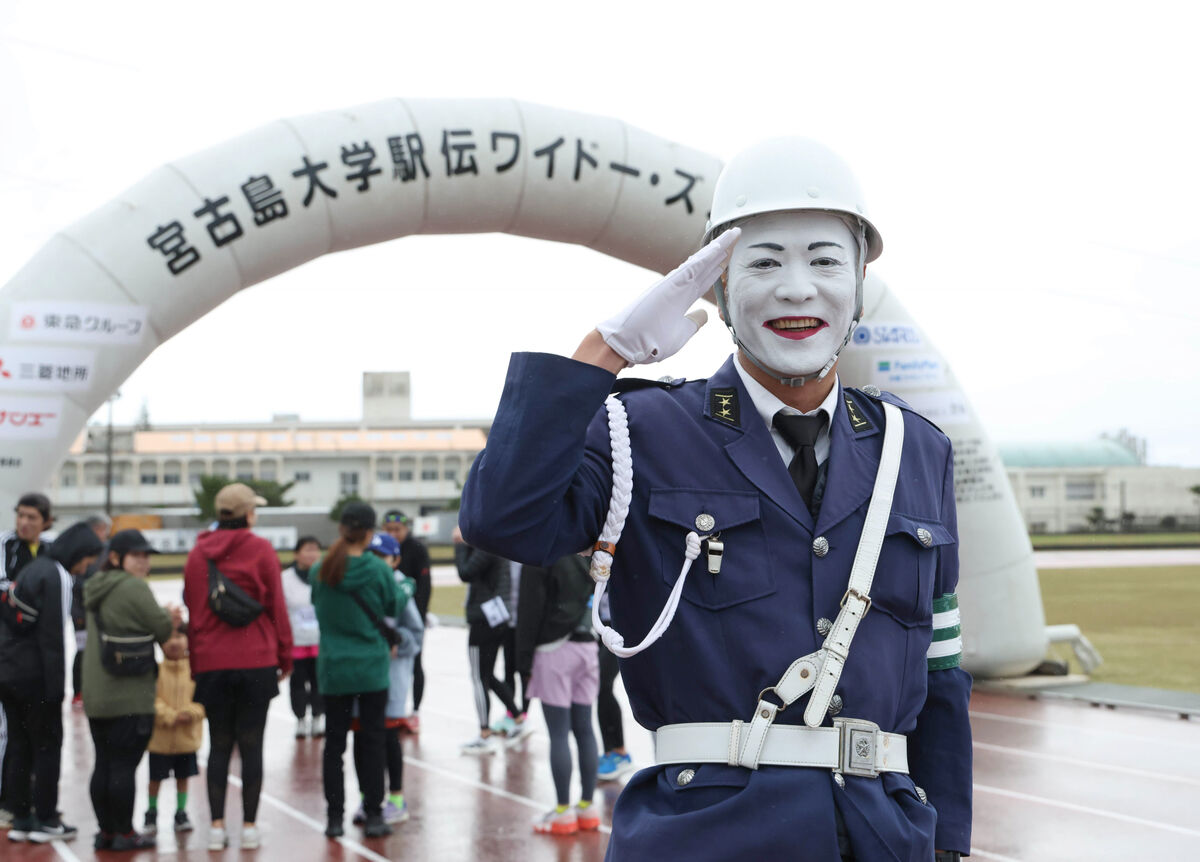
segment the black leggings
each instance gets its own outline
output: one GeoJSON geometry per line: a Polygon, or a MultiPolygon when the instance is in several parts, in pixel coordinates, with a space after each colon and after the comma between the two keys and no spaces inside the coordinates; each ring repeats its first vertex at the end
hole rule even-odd
{"type": "Polygon", "coordinates": [[[471,624],[469,631],[469,655],[476,707],[481,730],[488,728],[490,707],[488,692],[495,693],[507,710],[515,716],[520,714],[520,710],[514,699],[512,689],[505,683],[495,677],[494,672],[497,655],[503,645],[508,630],[506,626],[491,628],[485,624],[471,624]]]}
{"type": "Polygon", "coordinates": [[[133,831],[133,815],[136,789],[135,772],[149,741],[155,717],[151,714],[88,719],[95,750],[95,761],[89,789],[92,803],[100,831],[109,835],[126,834],[133,831]]]}
{"type": "Polygon", "coordinates": [[[579,758],[581,778],[581,799],[591,802],[597,778],[598,756],[592,728],[591,705],[574,703],[569,707],[552,706],[542,703],[542,709],[550,735],[550,763],[559,806],[569,804],[569,793],[572,768],[569,734],[574,734],[579,758]]]}
{"type": "Polygon", "coordinates": [[[375,692],[341,695],[326,695],[326,732],[323,754],[323,781],[329,822],[341,822],[344,812],[344,778],[343,759],[352,720],[354,702],[358,702],[359,730],[355,732],[354,757],[365,813],[369,816],[381,814],[384,796],[384,771],[386,759],[385,732],[385,713],[387,701],[387,689],[375,692]]]}
{"type": "Polygon", "coordinates": [[[297,719],[302,719],[311,708],[311,715],[315,718],[322,715],[324,711],[324,700],[318,690],[316,671],[317,657],[294,659],[293,670],[289,683],[290,700],[293,712],[297,719]]]}
{"type": "Polygon", "coordinates": [[[58,791],[63,733],[61,704],[4,697],[3,703],[8,725],[7,753],[4,763],[3,784],[6,790],[6,803],[16,818],[28,818],[33,810],[40,822],[53,821],[57,816],[58,791]]]}
{"type": "MultiPolygon", "coordinates": [[[[403,753],[398,728],[385,728],[385,736],[386,758],[388,781],[388,792],[393,795],[401,793],[403,789],[403,753]]],[[[359,747],[358,736],[356,733],[355,744],[356,767],[359,759],[359,747]]]]}
{"type": "Polygon", "coordinates": [[[230,761],[233,749],[236,744],[241,762],[243,817],[245,823],[255,823],[263,779],[263,740],[269,704],[269,700],[243,701],[232,695],[205,705],[209,724],[210,750],[206,774],[208,795],[212,819],[223,821],[230,761]]]}
{"type": "Polygon", "coordinates": [[[600,727],[603,749],[606,753],[624,747],[622,716],[621,707],[614,694],[613,687],[619,672],[618,657],[602,645],[599,651],[600,686],[597,704],[597,714],[600,727]]]}
{"type": "MultiPolygon", "coordinates": [[[[431,579],[429,575],[416,576],[416,592],[414,597],[424,626],[427,617],[432,589],[431,579]]],[[[424,692],[425,678],[422,663],[422,651],[416,654],[414,662],[412,691],[413,709],[414,714],[419,711],[424,692]]]]}

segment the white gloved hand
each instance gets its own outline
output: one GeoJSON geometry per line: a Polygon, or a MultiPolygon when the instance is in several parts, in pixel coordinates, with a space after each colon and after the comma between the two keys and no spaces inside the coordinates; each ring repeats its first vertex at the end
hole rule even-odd
{"type": "Polygon", "coordinates": [[[677,353],[707,320],[707,313],[701,309],[687,311],[714,283],[726,266],[730,252],[740,234],[740,228],[733,228],[723,233],[680,265],[615,316],[599,324],[596,328],[607,345],[631,365],[661,361],[677,353]]]}

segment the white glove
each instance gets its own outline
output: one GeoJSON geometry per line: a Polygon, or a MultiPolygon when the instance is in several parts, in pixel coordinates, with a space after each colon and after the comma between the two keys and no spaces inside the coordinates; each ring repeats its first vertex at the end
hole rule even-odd
{"type": "Polygon", "coordinates": [[[740,228],[733,228],[723,233],[680,265],[615,316],[599,324],[596,328],[607,345],[631,365],[661,361],[677,353],[708,319],[704,309],[688,310],[714,283],[726,266],[731,249],[740,235],[740,228]]]}

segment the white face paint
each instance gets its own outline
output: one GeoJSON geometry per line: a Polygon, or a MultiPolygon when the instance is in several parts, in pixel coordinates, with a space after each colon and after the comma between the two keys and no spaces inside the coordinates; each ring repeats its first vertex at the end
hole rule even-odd
{"type": "Polygon", "coordinates": [[[855,314],[857,243],[848,225],[834,214],[816,212],[782,212],[753,217],[740,225],[742,232],[728,266],[727,307],[739,340],[758,360],[782,376],[793,377],[818,373],[841,345],[855,314]]]}

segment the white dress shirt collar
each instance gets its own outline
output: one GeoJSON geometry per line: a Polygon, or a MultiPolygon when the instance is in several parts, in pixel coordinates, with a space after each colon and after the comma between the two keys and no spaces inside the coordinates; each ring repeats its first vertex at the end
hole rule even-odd
{"type": "Polygon", "coordinates": [[[841,392],[840,380],[835,376],[834,385],[817,410],[805,413],[787,405],[751,376],[742,365],[740,359],[735,356],[734,366],[756,409],[769,430],[785,466],[791,461],[794,451],[790,445],[774,427],[772,418],[781,410],[793,415],[813,415],[818,411],[824,410],[825,422],[814,445],[814,449],[818,465],[824,463],[829,456],[830,440],[830,426],[841,392]]]}

